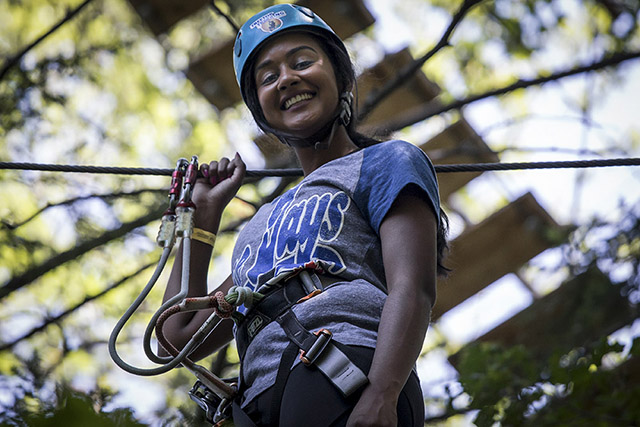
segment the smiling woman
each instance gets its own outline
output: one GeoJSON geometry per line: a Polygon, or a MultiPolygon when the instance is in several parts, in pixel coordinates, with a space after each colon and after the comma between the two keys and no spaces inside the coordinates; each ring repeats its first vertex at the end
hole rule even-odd
{"type": "MultiPolygon", "coordinates": [[[[215,290],[228,293],[232,286],[247,288],[265,296],[256,305],[239,307],[243,321],[216,329],[191,356],[193,360],[206,356],[235,337],[241,361],[239,396],[234,403],[233,419],[236,425],[326,426],[331,425],[423,426],[424,414],[422,395],[414,367],[428,327],[431,308],[435,300],[436,275],[446,273],[441,261],[446,247],[447,220],[440,208],[435,170],[426,155],[414,145],[403,141],[378,142],[355,132],[353,97],[355,74],[344,44],[324,21],[307,8],[283,3],[263,10],[244,24],[237,35],[234,51],[235,72],[244,99],[261,129],[274,135],[293,148],[306,176],[299,184],[259,210],[239,234],[233,254],[232,275],[215,290]]],[[[238,191],[246,169],[238,154],[235,158],[201,165],[204,178],[197,181],[192,199],[196,204],[195,227],[216,234],[224,208],[238,191]]],[[[190,296],[205,295],[212,244],[194,242],[191,258],[190,296]]],[[[211,312],[201,311],[194,315],[172,316],[164,330],[176,346],[182,348],[211,312]]],[[[182,259],[177,257],[165,294],[166,301],[179,291],[182,259]]]]}
{"type": "Polygon", "coordinates": [[[255,72],[255,81],[259,103],[267,121],[276,130],[299,134],[303,138],[309,138],[331,120],[339,106],[338,99],[339,90],[331,62],[321,46],[312,36],[302,33],[286,33],[267,42],[257,57],[255,72]]]}

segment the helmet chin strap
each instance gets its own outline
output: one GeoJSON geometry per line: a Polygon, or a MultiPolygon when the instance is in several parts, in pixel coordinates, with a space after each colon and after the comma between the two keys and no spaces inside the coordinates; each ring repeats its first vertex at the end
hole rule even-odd
{"type": "Polygon", "coordinates": [[[335,118],[326,123],[323,127],[310,137],[306,138],[300,138],[286,132],[278,131],[269,127],[265,129],[277,136],[283,142],[292,147],[304,148],[313,147],[317,150],[324,150],[328,149],[338,127],[341,126],[347,127],[351,120],[353,99],[352,93],[346,91],[340,94],[339,104],[336,113],[335,118]]]}

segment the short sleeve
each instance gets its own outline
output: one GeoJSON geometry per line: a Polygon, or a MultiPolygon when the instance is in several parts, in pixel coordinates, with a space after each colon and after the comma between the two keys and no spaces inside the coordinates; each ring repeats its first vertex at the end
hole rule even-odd
{"type": "Polygon", "coordinates": [[[358,182],[354,194],[354,200],[377,234],[381,223],[399,194],[406,187],[412,185],[416,186],[430,205],[435,215],[439,219],[440,206],[437,180],[435,170],[430,160],[422,150],[409,142],[394,140],[375,145],[365,149],[358,182]]]}

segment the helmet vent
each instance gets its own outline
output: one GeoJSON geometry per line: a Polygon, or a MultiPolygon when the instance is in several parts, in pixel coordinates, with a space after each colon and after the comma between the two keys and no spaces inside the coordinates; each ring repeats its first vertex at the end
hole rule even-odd
{"type": "Polygon", "coordinates": [[[242,33],[240,32],[239,31],[234,47],[234,52],[237,57],[238,57],[241,55],[242,51],[242,42],[241,37],[242,33]]]}
{"type": "Polygon", "coordinates": [[[308,17],[312,19],[315,17],[315,13],[310,9],[304,6],[294,5],[292,5],[302,13],[308,17]]]}

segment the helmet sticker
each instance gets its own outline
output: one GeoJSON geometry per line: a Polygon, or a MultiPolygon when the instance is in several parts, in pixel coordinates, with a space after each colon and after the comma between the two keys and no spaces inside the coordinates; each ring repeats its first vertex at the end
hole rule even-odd
{"type": "Polygon", "coordinates": [[[279,11],[275,12],[271,12],[261,17],[252,23],[251,22],[250,29],[260,28],[263,32],[270,33],[282,27],[283,23],[280,18],[286,16],[286,11],[279,11]]]}

